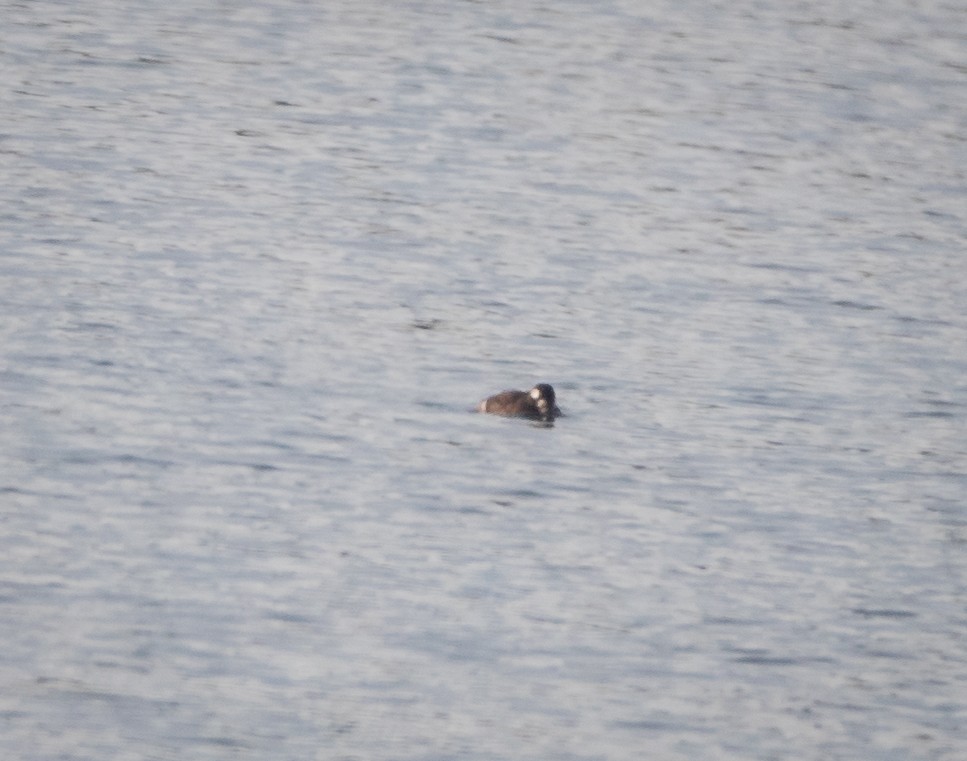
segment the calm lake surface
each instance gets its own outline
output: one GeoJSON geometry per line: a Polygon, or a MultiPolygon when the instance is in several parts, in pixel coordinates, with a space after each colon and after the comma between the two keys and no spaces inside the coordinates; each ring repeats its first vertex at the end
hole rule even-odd
{"type": "Polygon", "coordinates": [[[957,2],[405,2],[67,3],[0,3],[0,422],[0,757],[14,759],[667,760],[967,759],[967,7],[957,2]],[[551,428],[469,412],[485,394],[550,382],[566,415],[551,428]]]}

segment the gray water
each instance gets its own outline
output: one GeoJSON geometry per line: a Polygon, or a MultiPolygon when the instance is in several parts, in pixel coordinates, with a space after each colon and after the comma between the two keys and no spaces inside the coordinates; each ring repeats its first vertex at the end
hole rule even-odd
{"type": "Polygon", "coordinates": [[[0,756],[6,759],[672,759],[967,759],[967,9],[957,2],[417,2],[93,3],[3,2],[0,35],[0,696],[0,756]],[[469,412],[483,395],[550,381],[567,416],[550,428],[469,412]]]}

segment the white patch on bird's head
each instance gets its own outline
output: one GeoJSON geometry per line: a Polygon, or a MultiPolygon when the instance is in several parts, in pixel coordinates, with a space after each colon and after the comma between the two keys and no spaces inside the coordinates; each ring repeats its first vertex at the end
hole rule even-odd
{"type": "Polygon", "coordinates": [[[535,387],[529,392],[529,396],[535,400],[535,401],[541,399],[542,393],[539,388],[535,387]]]}

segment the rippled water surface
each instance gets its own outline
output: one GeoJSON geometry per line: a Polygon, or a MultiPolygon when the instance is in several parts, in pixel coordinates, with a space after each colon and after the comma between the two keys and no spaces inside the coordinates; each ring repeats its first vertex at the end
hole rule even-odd
{"type": "Polygon", "coordinates": [[[958,2],[472,2],[58,3],[43,1],[2,4],[0,148],[0,756],[21,759],[766,759],[967,759],[967,11],[958,2]],[[469,412],[484,394],[550,381],[567,416],[549,428],[469,412]]]}

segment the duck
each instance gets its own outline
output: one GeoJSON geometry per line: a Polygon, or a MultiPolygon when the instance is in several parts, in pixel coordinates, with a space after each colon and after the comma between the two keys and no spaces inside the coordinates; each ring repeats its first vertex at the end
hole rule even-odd
{"type": "Polygon", "coordinates": [[[556,404],[556,396],[553,387],[546,383],[538,383],[530,391],[506,390],[491,396],[480,402],[477,407],[477,412],[499,415],[509,417],[519,417],[547,422],[552,421],[563,414],[556,404]]]}

